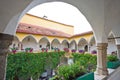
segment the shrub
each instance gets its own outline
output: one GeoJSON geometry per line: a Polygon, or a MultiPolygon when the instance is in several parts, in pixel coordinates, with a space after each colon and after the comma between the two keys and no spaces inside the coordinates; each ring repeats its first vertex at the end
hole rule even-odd
{"type": "Polygon", "coordinates": [[[63,78],[65,80],[70,80],[75,79],[75,78],[84,74],[86,73],[84,72],[86,72],[84,67],[82,65],[81,67],[79,63],[73,63],[75,64],[61,66],[58,68],[58,72],[57,72],[60,78],[62,79],[63,78]]]}
{"type": "Polygon", "coordinates": [[[107,55],[107,60],[113,62],[113,61],[117,61],[118,59],[116,55],[109,55],[108,57],[107,55]]]}
{"type": "Polygon", "coordinates": [[[79,54],[75,53],[77,54],[72,54],[73,56],[74,62],[78,62],[88,70],[88,72],[90,72],[93,71],[91,72],[95,71],[97,62],[97,56],[95,55],[91,55],[90,53],[86,54],[79,54]]]}
{"type": "Polygon", "coordinates": [[[25,52],[20,52],[22,53],[18,53],[13,55],[14,54],[9,54],[8,56],[7,67],[7,71],[6,80],[14,80],[15,77],[22,80],[28,80],[29,77],[30,79],[31,75],[35,80],[44,72],[45,68],[45,67],[56,68],[60,61],[60,57],[65,53],[63,52],[51,52],[47,53],[47,52],[32,54],[28,53],[29,54],[25,54],[25,52]]]}

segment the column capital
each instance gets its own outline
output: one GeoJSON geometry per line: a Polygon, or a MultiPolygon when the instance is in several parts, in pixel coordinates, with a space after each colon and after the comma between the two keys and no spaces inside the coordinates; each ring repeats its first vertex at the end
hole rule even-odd
{"type": "Polygon", "coordinates": [[[97,43],[98,48],[99,47],[102,46],[103,47],[107,47],[108,45],[108,43],[97,43]]]}
{"type": "Polygon", "coordinates": [[[116,45],[119,50],[120,48],[120,44],[118,44],[116,45]]]}
{"type": "Polygon", "coordinates": [[[0,33],[0,55],[6,55],[9,51],[9,45],[13,44],[12,43],[13,37],[15,36],[12,35],[0,33]]]}

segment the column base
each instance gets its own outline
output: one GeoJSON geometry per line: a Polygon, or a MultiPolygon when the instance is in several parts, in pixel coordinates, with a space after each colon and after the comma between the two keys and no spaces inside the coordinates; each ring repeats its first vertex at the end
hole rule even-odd
{"type": "Polygon", "coordinates": [[[108,72],[107,68],[97,68],[95,73],[98,75],[103,75],[108,76],[108,72]]]}

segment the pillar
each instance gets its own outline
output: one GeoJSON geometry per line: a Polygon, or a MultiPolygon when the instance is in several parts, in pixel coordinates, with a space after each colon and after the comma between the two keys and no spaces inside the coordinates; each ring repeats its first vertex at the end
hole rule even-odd
{"type": "Polygon", "coordinates": [[[52,50],[50,41],[49,43],[50,44],[49,47],[49,51],[51,51],[52,50]]]}
{"type": "Polygon", "coordinates": [[[108,44],[106,43],[97,43],[97,52],[98,50],[97,55],[97,66],[96,73],[99,75],[106,75],[107,76],[108,75],[108,71],[106,66],[107,58],[107,48],[108,44]]]}
{"type": "Polygon", "coordinates": [[[6,70],[7,58],[7,54],[9,51],[9,46],[12,44],[13,36],[6,34],[4,34],[0,33],[0,80],[5,80],[6,76],[6,70]]]}
{"type": "Polygon", "coordinates": [[[118,45],[117,46],[117,56],[119,60],[120,58],[120,44],[118,45]]]}

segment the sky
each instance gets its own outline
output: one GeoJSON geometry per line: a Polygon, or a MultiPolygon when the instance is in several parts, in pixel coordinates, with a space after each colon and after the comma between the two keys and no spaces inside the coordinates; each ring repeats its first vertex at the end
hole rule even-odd
{"type": "Polygon", "coordinates": [[[61,2],[48,2],[50,3],[45,3],[37,6],[33,8],[29,11],[27,12],[30,14],[41,17],[46,16],[47,16],[47,19],[59,22],[65,24],[74,26],[74,34],[77,34],[89,31],[93,30],[92,29],[89,23],[81,12],[75,7],[69,4],[61,2]]]}

